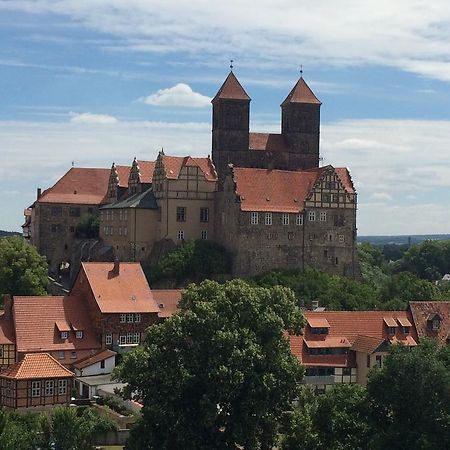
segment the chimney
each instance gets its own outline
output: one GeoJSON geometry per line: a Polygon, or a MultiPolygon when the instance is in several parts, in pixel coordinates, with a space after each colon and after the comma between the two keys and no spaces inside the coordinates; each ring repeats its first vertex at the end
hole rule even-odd
{"type": "Polygon", "coordinates": [[[120,272],[120,261],[118,257],[116,257],[114,261],[114,265],[112,270],[111,271],[112,276],[114,277],[119,276],[120,272]]]}
{"type": "Polygon", "coordinates": [[[12,308],[13,300],[12,296],[8,294],[4,294],[3,296],[3,300],[4,318],[6,319],[10,319],[12,316],[12,308]]]}
{"type": "Polygon", "coordinates": [[[41,194],[42,192],[40,187],[38,187],[37,190],[37,200],[39,200],[41,196],[41,194]]]}
{"type": "Polygon", "coordinates": [[[313,300],[312,303],[312,309],[315,310],[319,307],[319,301],[317,300],[313,300]]]}

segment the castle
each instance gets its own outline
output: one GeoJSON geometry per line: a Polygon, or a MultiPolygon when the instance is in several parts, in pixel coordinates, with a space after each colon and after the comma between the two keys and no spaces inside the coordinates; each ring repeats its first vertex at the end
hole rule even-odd
{"type": "Polygon", "coordinates": [[[281,134],[254,133],[249,130],[251,100],[232,70],[212,101],[212,157],[201,158],[170,156],[160,152],[155,161],[133,161],[130,166],[113,165],[108,173],[103,169],[72,168],[51,188],[39,195],[32,207],[26,210],[24,233],[50,261],[53,271],[63,262],[70,262],[75,252],[80,259],[105,254],[108,248],[121,260],[132,261],[158,257],[170,248],[188,239],[206,239],[220,242],[233,256],[233,275],[248,276],[279,268],[288,269],[314,267],[330,273],[354,277],[359,275],[356,247],[356,219],[357,197],[348,169],[330,166],[319,167],[320,102],[301,76],[281,105],[281,134]],[[94,241],[76,251],[75,226],[83,212],[100,215],[100,242],[94,241]]]}

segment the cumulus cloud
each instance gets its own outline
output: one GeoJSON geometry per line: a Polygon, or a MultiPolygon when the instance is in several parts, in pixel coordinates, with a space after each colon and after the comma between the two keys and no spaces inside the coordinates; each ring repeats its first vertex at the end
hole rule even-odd
{"type": "Polygon", "coordinates": [[[252,1],[232,0],[225,2],[205,2],[201,0],[180,1],[136,0],[114,2],[114,9],[108,0],[85,1],[77,0],[22,0],[18,1],[0,0],[0,9],[19,10],[29,13],[54,13],[90,28],[116,37],[116,43],[98,44],[110,50],[161,53],[184,52],[195,58],[208,56],[208,63],[223,64],[224,55],[233,54],[241,66],[248,65],[254,67],[286,65],[292,67],[300,61],[308,61],[309,65],[347,66],[377,64],[398,68],[441,80],[450,81],[450,3],[446,0],[395,0],[341,0],[337,9],[335,0],[323,0],[319,2],[309,2],[294,0],[282,0],[281,4],[272,0],[260,0],[256,8],[252,1]]]}
{"type": "Polygon", "coordinates": [[[191,87],[184,83],[179,83],[174,86],[166,89],[161,89],[150,95],[145,97],[141,97],[139,100],[149,105],[160,106],[177,106],[197,108],[210,106],[210,98],[199,93],[193,91],[191,87]]]}
{"type": "Polygon", "coordinates": [[[114,116],[101,114],[83,113],[70,113],[71,117],[70,122],[80,124],[113,124],[119,122],[114,116]]]}

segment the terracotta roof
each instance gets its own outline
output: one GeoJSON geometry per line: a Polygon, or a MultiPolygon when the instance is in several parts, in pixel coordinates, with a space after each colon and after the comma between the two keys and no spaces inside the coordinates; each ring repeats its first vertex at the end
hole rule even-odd
{"type": "Polygon", "coordinates": [[[0,315],[0,344],[14,344],[15,342],[14,327],[12,317],[7,317],[4,313],[0,315]]]}
{"type": "Polygon", "coordinates": [[[24,359],[16,363],[12,366],[1,373],[0,377],[16,379],[31,379],[54,378],[66,378],[73,377],[73,373],[67,369],[51,356],[47,353],[30,353],[25,355],[24,359]]]}
{"type": "Polygon", "coordinates": [[[182,294],[182,290],[172,289],[174,290],[152,290],[153,297],[155,301],[160,309],[158,316],[162,318],[167,318],[172,316],[176,312],[178,308],[178,304],[182,294]]]}
{"type": "Polygon", "coordinates": [[[308,348],[346,348],[351,347],[351,345],[347,338],[343,337],[325,337],[325,339],[319,340],[303,340],[308,348]]]}
{"type": "Polygon", "coordinates": [[[216,95],[212,100],[212,104],[219,99],[238,100],[251,100],[238,80],[232,71],[230,72],[219,90],[216,95]]]}
{"type": "Polygon", "coordinates": [[[344,187],[348,193],[355,193],[354,185],[353,184],[348,168],[343,167],[345,168],[334,168],[334,169],[342,183],[344,187]]]}
{"type": "Polygon", "coordinates": [[[272,152],[285,152],[289,151],[289,147],[286,142],[284,136],[280,134],[268,133],[253,133],[249,133],[249,149],[254,150],[272,152]]]}
{"type": "Polygon", "coordinates": [[[139,169],[140,177],[140,182],[148,184],[152,183],[153,175],[154,170],[156,162],[154,161],[148,161],[138,160],[139,169]]]}
{"type": "Polygon", "coordinates": [[[330,326],[326,318],[322,317],[309,317],[307,321],[310,327],[315,328],[329,328],[330,326]]]}
{"type": "Polygon", "coordinates": [[[330,326],[326,335],[321,335],[313,334],[310,327],[305,327],[303,336],[290,336],[291,351],[302,363],[310,366],[315,365],[333,366],[336,362],[350,364],[354,362],[350,354],[346,355],[309,355],[304,341],[307,341],[309,346],[315,345],[311,342],[322,342],[331,338],[338,339],[345,338],[352,346],[358,339],[361,340],[360,336],[364,336],[368,345],[367,337],[378,339],[379,342],[388,341],[394,337],[400,342],[410,346],[411,338],[415,340],[417,336],[414,327],[411,328],[409,335],[404,335],[402,331],[401,327],[396,327],[396,333],[393,337],[388,334],[388,329],[384,321],[384,317],[391,317],[395,319],[407,319],[411,317],[409,311],[304,311],[304,316],[307,321],[321,319],[326,319],[330,326]]]}
{"type": "Polygon", "coordinates": [[[117,353],[113,351],[108,349],[103,349],[105,350],[101,350],[94,354],[90,356],[77,360],[73,365],[73,367],[79,369],[83,369],[96,363],[107,359],[111,357],[114,357],[117,353]]]}
{"type": "Polygon", "coordinates": [[[408,346],[415,346],[418,344],[417,343],[413,337],[408,335],[403,339],[399,339],[395,336],[389,339],[390,343],[392,344],[399,343],[408,346]]]}
{"type": "Polygon", "coordinates": [[[124,188],[128,187],[128,183],[129,175],[131,167],[127,166],[117,165],[116,168],[118,176],[118,186],[120,187],[124,187],[124,188]]]}
{"type": "Polygon", "coordinates": [[[289,171],[233,167],[234,180],[236,184],[236,194],[240,196],[241,202],[240,206],[242,211],[260,211],[283,212],[300,213],[304,208],[304,202],[318,176],[318,171],[289,171]]]}
{"type": "Polygon", "coordinates": [[[423,337],[435,337],[442,343],[447,343],[450,331],[450,301],[413,301],[408,303],[412,316],[412,320],[416,328],[419,339],[423,337]],[[431,318],[436,314],[440,316],[441,322],[438,330],[432,330],[431,325],[428,320],[429,316],[431,318]]]}
{"type": "Polygon", "coordinates": [[[115,263],[91,262],[83,262],[80,271],[85,273],[94,296],[99,308],[102,313],[157,313],[160,311],[155,301],[140,264],[131,262],[120,262],[119,275],[113,275],[112,270],[115,263]]]}
{"type": "Polygon", "coordinates": [[[194,158],[190,156],[181,157],[177,156],[170,156],[162,155],[161,160],[164,167],[165,174],[168,179],[178,179],[181,171],[183,167],[198,167],[201,171],[207,181],[217,181],[217,174],[214,166],[210,158],[194,158]]]}
{"type": "Polygon", "coordinates": [[[383,320],[388,327],[397,327],[397,323],[395,319],[392,317],[387,316],[389,317],[384,317],[383,320]]]}
{"type": "Polygon", "coordinates": [[[289,103],[305,103],[321,105],[321,103],[309,87],[302,77],[297,81],[297,82],[281,105],[282,106],[289,103]]]}
{"type": "Polygon", "coordinates": [[[101,347],[92,328],[83,300],[77,297],[48,296],[24,297],[17,296],[13,300],[13,311],[15,326],[17,352],[24,352],[89,349],[95,349],[101,347]],[[83,335],[82,339],[77,339],[74,332],[69,332],[67,340],[61,340],[59,331],[57,327],[57,323],[65,329],[65,325],[74,323],[83,329],[83,335]]]}
{"type": "Polygon", "coordinates": [[[406,327],[411,327],[412,325],[410,321],[406,318],[399,318],[397,319],[400,325],[406,327]]]}
{"type": "Polygon", "coordinates": [[[103,202],[107,194],[110,173],[110,169],[88,168],[72,168],[61,177],[52,187],[44,191],[37,202],[44,203],[81,204],[97,205],[103,202]]]}
{"type": "Polygon", "coordinates": [[[355,351],[370,354],[374,352],[378,348],[385,342],[384,338],[369,336],[358,335],[354,341],[351,349],[355,351]]]}

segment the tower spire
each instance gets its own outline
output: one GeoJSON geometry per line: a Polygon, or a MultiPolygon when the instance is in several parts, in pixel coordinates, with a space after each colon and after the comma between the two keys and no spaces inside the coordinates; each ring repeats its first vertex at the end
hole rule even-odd
{"type": "Polygon", "coordinates": [[[233,66],[234,68],[233,64],[234,60],[232,59],[230,59],[230,70],[232,73],[233,70],[233,66]]]}

